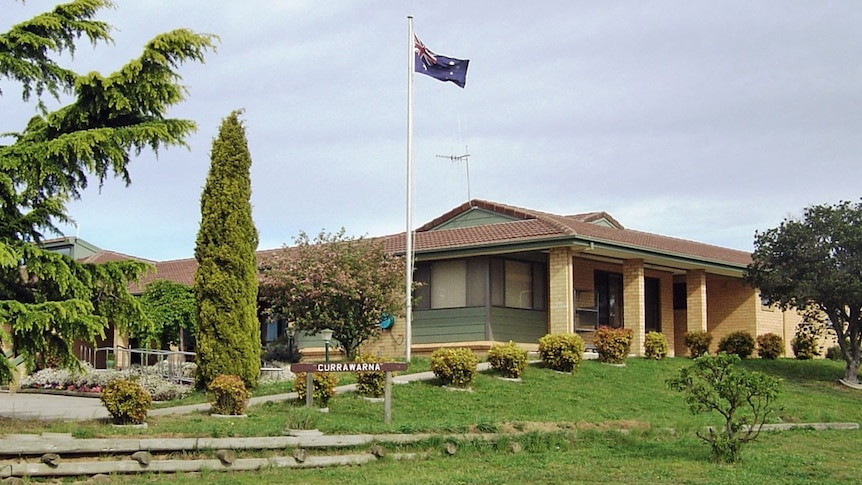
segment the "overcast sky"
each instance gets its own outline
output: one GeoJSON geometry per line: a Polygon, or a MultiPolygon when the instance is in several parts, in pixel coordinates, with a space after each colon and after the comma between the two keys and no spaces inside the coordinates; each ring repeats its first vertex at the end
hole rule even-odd
{"type": "MultiPolygon", "coordinates": [[[[243,109],[252,164],[253,215],[263,250],[291,244],[298,233],[345,228],[351,236],[394,234],[406,230],[407,16],[413,15],[416,34],[435,53],[470,60],[465,89],[421,75],[415,75],[413,226],[418,226],[468,200],[467,166],[438,156],[469,154],[469,196],[557,214],[606,211],[628,228],[751,251],[755,231],[769,229],[808,205],[860,199],[862,175],[862,1],[765,1],[409,1],[117,0],[117,8],[99,14],[116,28],[113,45],[82,45],[73,66],[81,72],[97,70],[106,75],[138,56],[144,43],[159,33],[180,27],[220,36],[219,49],[202,64],[184,65],[180,71],[190,96],[171,115],[197,121],[199,130],[189,141],[191,149],[170,149],[156,157],[147,152],[131,163],[132,186],[111,178],[99,192],[95,184],[68,208],[79,226],[64,229],[102,248],[154,260],[192,258],[200,216],[199,199],[210,163],[210,147],[222,119],[235,109],[243,109]]],[[[20,102],[20,89],[2,82],[0,132],[21,130],[35,108],[20,102]]],[[[0,30],[53,6],[54,2],[31,0],[25,5],[7,1],[0,15],[0,30]]]]}

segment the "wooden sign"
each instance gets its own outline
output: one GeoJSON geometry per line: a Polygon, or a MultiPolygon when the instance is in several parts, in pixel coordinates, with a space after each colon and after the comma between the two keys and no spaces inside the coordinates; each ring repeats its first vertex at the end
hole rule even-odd
{"type": "Polygon", "coordinates": [[[313,407],[313,373],[318,372],[385,372],[384,399],[384,422],[388,425],[391,421],[391,405],[392,371],[403,371],[407,369],[408,363],[390,362],[369,363],[353,362],[336,362],[334,363],[297,363],[291,364],[291,372],[296,373],[306,373],[306,404],[309,408],[313,407]]]}
{"type": "Polygon", "coordinates": [[[291,364],[291,372],[296,373],[337,372],[381,372],[404,371],[408,367],[407,363],[395,362],[362,363],[360,362],[334,362],[332,363],[297,363],[291,364]]]}

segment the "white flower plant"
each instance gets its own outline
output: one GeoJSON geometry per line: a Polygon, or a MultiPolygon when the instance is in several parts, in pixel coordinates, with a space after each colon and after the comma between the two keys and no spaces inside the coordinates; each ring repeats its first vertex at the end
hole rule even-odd
{"type": "Polygon", "coordinates": [[[136,367],[125,370],[98,370],[85,363],[82,372],[76,373],[64,369],[50,368],[40,370],[22,379],[20,383],[20,389],[40,389],[99,394],[109,382],[120,378],[137,380],[155,401],[166,401],[183,398],[192,392],[192,386],[174,382],[160,375],[146,372],[142,367],[136,367]]]}

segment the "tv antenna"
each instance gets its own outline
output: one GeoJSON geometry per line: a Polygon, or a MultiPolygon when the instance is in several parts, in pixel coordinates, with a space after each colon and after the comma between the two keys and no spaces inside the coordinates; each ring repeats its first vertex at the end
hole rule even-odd
{"type": "Polygon", "coordinates": [[[468,147],[465,144],[465,153],[462,155],[436,155],[437,158],[443,158],[451,160],[453,162],[459,162],[464,161],[466,169],[467,193],[467,202],[471,201],[470,185],[469,162],[469,158],[470,156],[468,147]]]}

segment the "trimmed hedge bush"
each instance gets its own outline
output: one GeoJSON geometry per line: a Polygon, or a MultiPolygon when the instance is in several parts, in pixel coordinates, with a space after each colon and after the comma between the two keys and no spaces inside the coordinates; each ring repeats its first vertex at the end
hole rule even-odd
{"type": "Polygon", "coordinates": [[[815,336],[801,334],[797,333],[791,341],[791,348],[796,359],[801,360],[809,360],[819,356],[819,351],[817,342],[815,336]]]}
{"type": "Polygon", "coordinates": [[[251,396],[251,392],[246,387],[242,379],[235,375],[219,375],[208,386],[208,393],[209,401],[212,406],[212,413],[223,415],[243,415],[251,396]]]}
{"type": "MultiPolygon", "coordinates": [[[[327,407],[330,399],[335,395],[338,379],[334,373],[324,372],[312,373],[313,390],[312,395],[313,400],[323,407],[327,407]]],[[[306,383],[307,373],[296,373],[293,386],[294,390],[298,395],[298,402],[304,404],[307,396],[306,389],[306,383]]]]}
{"type": "Polygon", "coordinates": [[[694,331],[688,332],[684,335],[684,342],[689,351],[690,356],[692,359],[709,354],[709,349],[712,339],[712,335],[703,331],[694,331]]]}
{"type": "Polygon", "coordinates": [[[756,340],[758,349],[759,358],[773,360],[779,357],[783,353],[784,343],[782,337],[773,333],[768,333],[757,336],[756,340]]]}
{"type": "Polygon", "coordinates": [[[598,356],[598,360],[604,363],[621,364],[625,362],[629,353],[633,336],[633,330],[624,328],[614,328],[606,326],[601,326],[596,331],[594,337],[594,343],[598,356]]]}
{"type": "Polygon", "coordinates": [[[751,333],[744,331],[734,331],[721,338],[717,347],[718,351],[739,356],[741,359],[745,359],[753,354],[755,347],[755,340],[751,333]]]}
{"type": "Polygon", "coordinates": [[[107,384],[101,394],[100,399],[111,416],[114,424],[124,425],[144,423],[152,401],[150,394],[136,382],[124,379],[117,379],[107,384]]]}
{"type": "Polygon", "coordinates": [[[548,334],[539,339],[539,353],[544,366],[557,371],[566,372],[571,372],[578,370],[583,357],[585,346],[583,339],[579,335],[573,334],[548,334]]]}
{"type": "Polygon", "coordinates": [[[844,359],[839,345],[835,345],[828,348],[825,355],[826,359],[837,361],[843,361],[844,359]]]}
{"type": "Polygon", "coordinates": [[[471,383],[475,375],[478,363],[478,359],[474,353],[468,348],[439,348],[432,354],[431,359],[430,367],[432,371],[442,384],[447,386],[466,387],[471,383]]]}
{"type": "MultiPolygon", "coordinates": [[[[376,398],[383,397],[385,389],[386,375],[384,371],[363,371],[355,373],[357,381],[357,393],[363,396],[376,398]]],[[[377,357],[368,353],[359,355],[353,360],[358,363],[378,363],[391,362],[391,360],[377,357]]]]}
{"type": "Polygon", "coordinates": [[[511,378],[519,378],[525,369],[528,363],[527,352],[516,345],[512,340],[505,344],[494,344],[490,349],[488,355],[488,362],[493,369],[501,373],[504,377],[511,378]]]}
{"type": "Polygon", "coordinates": [[[669,345],[665,336],[659,332],[651,331],[646,334],[644,344],[645,357],[649,359],[658,360],[664,359],[668,355],[669,349],[669,345]]]}

